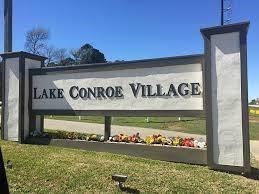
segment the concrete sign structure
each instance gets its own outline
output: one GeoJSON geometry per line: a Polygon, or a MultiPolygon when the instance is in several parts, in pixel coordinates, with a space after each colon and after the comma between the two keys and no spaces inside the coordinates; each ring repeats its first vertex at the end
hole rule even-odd
{"type": "Polygon", "coordinates": [[[50,68],[41,68],[44,58],[22,52],[18,53],[9,53],[1,55],[4,59],[2,126],[2,138],[7,140],[24,141],[29,135],[30,130],[42,130],[42,115],[48,114],[69,115],[133,116],[205,116],[207,124],[207,163],[210,168],[215,169],[244,172],[250,172],[250,160],[247,93],[247,72],[246,49],[246,39],[249,22],[241,23],[204,29],[201,30],[205,43],[205,53],[200,55],[194,55],[114,63],[50,68]]]}
{"type": "Polygon", "coordinates": [[[214,168],[223,169],[231,165],[231,170],[238,170],[240,166],[245,171],[250,171],[250,159],[249,136],[248,100],[247,77],[247,34],[249,23],[241,23],[226,26],[203,29],[201,31],[204,37],[205,43],[205,60],[206,90],[207,127],[208,133],[207,132],[208,148],[208,164],[214,168]]]}
{"type": "Polygon", "coordinates": [[[147,60],[143,61],[136,61],[114,64],[109,64],[89,66],[76,66],[68,68],[45,69],[43,70],[39,69],[31,70],[32,80],[32,111],[38,113],[42,112],[63,111],[72,111],[83,112],[88,115],[91,111],[101,111],[106,115],[111,115],[110,111],[127,112],[132,115],[137,111],[145,111],[147,115],[149,111],[157,111],[157,115],[161,111],[203,111],[202,74],[202,55],[196,55],[194,56],[189,56],[147,60]]]}
{"type": "Polygon", "coordinates": [[[42,130],[43,123],[42,116],[33,116],[33,119],[29,113],[29,74],[29,69],[37,68],[41,68],[44,63],[45,57],[42,57],[23,52],[14,52],[10,53],[6,53],[1,55],[3,57],[2,76],[2,96],[1,131],[1,135],[2,139],[24,142],[22,141],[29,136],[29,126],[30,120],[35,121],[37,130],[42,130]]]}

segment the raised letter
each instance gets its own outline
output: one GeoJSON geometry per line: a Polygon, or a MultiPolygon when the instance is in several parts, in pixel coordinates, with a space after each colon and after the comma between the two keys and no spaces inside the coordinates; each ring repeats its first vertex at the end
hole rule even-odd
{"type": "Polygon", "coordinates": [[[115,97],[123,97],[122,90],[123,90],[121,86],[115,86],[115,97]]]}
{"type": "Polygon", "coordinates": [[[173,92],[173,96],[178,96],[178,95],[175,88],[173,84],[170,84],[169,90],[168,91],[167,96],[171,96],[172,91],[173,92]]]}
{"type": "Polygon", "coordinates": [[[50,98],[52,99],[56,99],[55,93],[53,93],[57,90],[55,89],[49,89],[50,93],[50,98]]]}
{"type": "Polygon", "coordinates": [[[147,96],[149,97],[156,96],[156,93],[153,93],[152,95],[152,85],[146,85],[148,93],[147,96]]]}
{"type": "Polygon", "coordinates": [[[136,88],[134,83],[130,83],[132,84],[129,84],[135,97],[137,97],[140,87],[141,84],[139,83],[137,83],[137,87],[136,88]]]}
{"type": "Polygon", "coordinates": [[[42,95],[41,98],[43,98],[47,99],[48,97],[46,90],[47,89],[43,89],[42,95]]]}
{"type": "Polygon", "coordinates": [[[165,94],[166,93],[162,93],[162,88],[161,84],[158,84],[156,85],[157,89],[157,96],[164,96],[165,94]]]}
{"type": "Polygon", "coordinates": [[[37,88],[33,88],[34,90],[34,99],[40,99],[41,97],[42,96],[37,97],[37,88]]]}
{"type": "Polygon", "coordinates": [[[97,87],[97,91],[98,91],[97,97],[101,97],[106,98],[105,93],[104,95],[105,91],[103,87],[97,87]]]}
{"type": "Polygon", "coordinates": [[[84,88],[80,88],[79,92],[79,96],[82,98],[88,97],[87,96],[87,90],[84,88]]]}
{"type": "Polygon", "coordinates": [[[108,98],[114,97],[115,91],[113,87],[107,87],[105,93],[106,91],[106,96],[110,97],[108,98]]]}
{"type": "Polygon", "coordinates": [[[95,99],[96,97],[96,87],[94,87],[94,91],[90,88],[88,88],[88,98],[91,99],[91,94],[95,99]]]}
{"type": "Polygon", "coordinates": [[[70,97],[74,99],[78,98],[79,94],[77,93],[75,97],[73,94],[75,93],[73,93],[75,89],[78,91],[79,87],[77,86],[72,86],[69,91],[69,93],[70,97]]]}
{"type": "Polygon", "coordinates": [[[142,91],[142,97],[146,97],[146,85],[141,85],[142,91]]]}
{"type": "Polygon", "coordinates": [[[189,94],[189,93],[188,83],[181,83],[178,87],[178,92],[181,96],[185,96],[189,94]],[[188,89],[187,91],[186,89],[184,90],[183,90],[183,86],[187,87],[188,89]],[[184,93],[182,92],[184,91],[184,93]]]}
{"type": "Polygon", "coordinates": [[[201,83],[190,83],[192,87],[192,91],[191,95],[200,95],[201,94],[200,87],[199,88],[200,84],[201,83]]]}
{"type": "Polygon", "coordinates": [[[62,89],[58,89],[58,98],[63,98],[64,97],[63,94],[64,90],[62,89]]]}

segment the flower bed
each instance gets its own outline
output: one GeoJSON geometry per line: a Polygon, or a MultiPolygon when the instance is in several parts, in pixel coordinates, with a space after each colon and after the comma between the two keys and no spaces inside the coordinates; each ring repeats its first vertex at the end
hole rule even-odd
{"type": "Polygon", "coordinates": [[[171,137],[167,137],[160,135],[162,134],[154,135],[156,134],[148,136],[144,139],[141,138],[139,134],[140,133],[137,133],[130,136],[122,134],[116,135],[109,138],[109,141],[113,142],[117,142],[136,143],[142,143],[150,145],[151,144],[158,144],[163,145],[180,146],[191,147],[200,148],[204,148],[206,147],[206,143],[204,141],[200,141],[193,139],[195,138],[191,138],[171,137]]]}
{"type": "MultiPolygon", "coordinates": [[[[139,133],[137,133],[130,136],[125,134],[120,134],[109,137],[110,138],[106,141],[109,142],[117,142],[141,144],[152,145],[161,145],[185,147],[200,148],[206,148],[206,142],[202,141],[199,141],[191,137],[187,137],[183,138],[179,137],[166,137],[160,134],[156,134],[148,136],[145,139],[141,137],[139,133]]],[[[46,137],[54,139],[61,139],[82,140],[89,141],[104,142],[105,140],[104,136],[99,134],[90,134],[74,132],[58,131],[52,131],[48,132],[44,132],[43,134],[34,133],[36,132],[30,134],[31,136],[36,137],[46,137]]]]}

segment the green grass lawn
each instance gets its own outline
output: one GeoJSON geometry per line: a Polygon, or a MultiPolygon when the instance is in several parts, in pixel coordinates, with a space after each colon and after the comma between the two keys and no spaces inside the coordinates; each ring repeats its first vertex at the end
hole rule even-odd
{"type": "Polygon", "coordinates": [[[111,173],[120,173],[128,175],[128,179],[126,182],[127,189],[132,192],[157,193],[166,193],[164,192],[177,193],[259,193],[259,181],[249,179],[239,175],[235,175],[221,172],[213,171],[204,166],[191,165],[165,162],[113,154],[92,152],[48,146],[30,145],[20,144],[12,142],[0,141],[5,162],[10,159],[13,163],[13,169],[7,169],[7,175],[11,193],[101,193],[119,193],[119,191],[115,186],[111,178],[111,173]]]}
{"type": "Polygon", "coordinates": [[[250,134],[250,139],[253,140],[259,140],[259,123],[250,123],[249,126],[250,124],[250,130],[249,128],[250,132],[249,130],[250,134]]]}
{"type": "MultiPolygon", "coordinates": [[[[199,118],[183,117],[182,116],[180,121],[179,122],[178,117],[149,117],[149,121],[148,123],[145,121],[146,117],[114,117],[112,123],[112,124],[116,125],[127,126],[132,126],[150,128],[169,130],[178,131],[187,133],[198,134],[206,134],[206,130],[205,119],[203,118],[199,118]]],[[[81,116],[81,120],[77,119],[80,117],[76,116],[53,116],[52,119],[65,120],[84,122],[93,123],[98,123],[103,124],[104,122],[104,117],[96,116],[81,116]]],[[[259,140],[259,121],[258,123],[254,122],[250,122],[250,138],[253,140],[259,140]]],[[[47,118],[51,118],[48,116],[44,117],[47,118]]]]}

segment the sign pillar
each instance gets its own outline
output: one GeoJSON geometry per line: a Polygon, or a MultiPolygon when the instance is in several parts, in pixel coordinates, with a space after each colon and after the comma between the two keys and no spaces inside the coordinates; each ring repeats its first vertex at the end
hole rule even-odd
{"type": "Polygon", "coordinates": [[[107,140],[108,140],[111,135],[111,116],[105,116],[105,124],[104,139],[107,140]]]}
{"type": "Polygon", "coordinates": [[[251,171],[250,162],[249,131],[247,77],[247,34],[249,23],[247,22],[203,29],[200,31],[203,35],[205,42],[205,104],[207,116],[207,131],[208,153],[208,164],[210,168],[229,171],[245,172],[247,173],[251,171]]]}
{"type": "Polygon", "coordinates": [[[29,135],[30,130],[41,130],[43,123],[42,116],[36,116],[34,117],[36,125],[34,129],[29,128],[30,123],[29,118],[31,118],[29,115],[29,69],[37,68],[41,68],[44,63],[45,57],[43,57],[24,52],[13,52],[9,53],[0,54],[3,59],[2,76],[2,102],[1,125],[1,138],[5,140],[18,141],[23,142],[29,135]]]}

